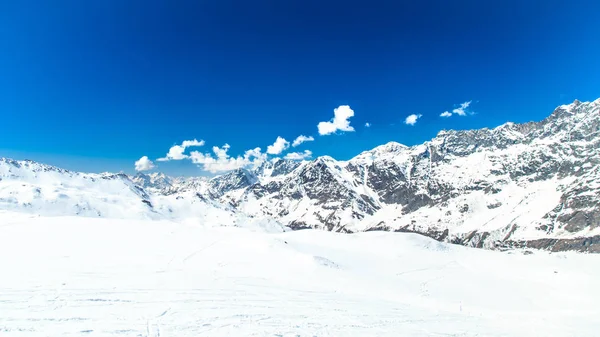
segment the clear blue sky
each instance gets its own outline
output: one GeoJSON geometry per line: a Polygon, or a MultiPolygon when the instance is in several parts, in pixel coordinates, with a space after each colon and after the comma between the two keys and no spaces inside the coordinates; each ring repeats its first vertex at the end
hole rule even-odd
{"type": "MultiPolygon", "coordinates": [[[[345,160],[362,151],[392,140],[411,145],[430,139],[441,129],[464,129],[543,119],[558,105],[580,100],[593,100],[600,97],[600,2],[590,1],[479,1],[294,1],[121,1],[4,1],[0,7],[0,156],[34,159],[80,171],[133,171],[133,162],[145,154],[153,160],[164,156],[171,146],[195,138],[207,142],[202,151],[228,143],[230,155],[239,155],[249,148],[261,147],[264,151],[279,135],[291,141],[301,133],[316,139],[290,151],[312,150],[314,156],[327,154],[345,160]],[[355,131],[319,137],[316,124],[332,119],[334,107],[349,104],[356,114],[349,120],[355,131]],[[472,101],[470,109],[477,114],[444,118],[438,115],[466,101],[472,101]],[[422,114],[413,127],[403,123],[409,114],[422,114]]],[[[188,161],[156,163],[171,173],[193,174],[199,170],[188,161]]]]}

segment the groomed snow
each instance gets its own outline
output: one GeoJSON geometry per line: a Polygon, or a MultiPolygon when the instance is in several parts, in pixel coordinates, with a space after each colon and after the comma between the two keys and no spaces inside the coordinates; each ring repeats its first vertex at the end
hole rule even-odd
{"type": "Polygon", "coordinates": [[[571,253],[552,254],[539,252],[527,256],[517,250],[510,253],[468,248],[440,243],[418,235],[404,233],[372,232],[348,235],[315,230],[276,233],[264,231],[260,223],[243,227],[217,227],[183,224],[174,222],[72,217],[41,217],[0,211],[0,336],[339,336],[597,336],[600,311],[597,304],[600,294],[598,285],[600,256],[571,253]]]}

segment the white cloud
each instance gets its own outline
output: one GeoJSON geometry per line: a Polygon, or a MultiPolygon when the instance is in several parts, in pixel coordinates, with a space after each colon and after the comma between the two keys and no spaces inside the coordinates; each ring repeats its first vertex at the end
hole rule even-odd
{"type": "Polygon", "coordinates": [[[266,161],[267,157],[267,153],[262,153],[260,147],[256,147],[256,148],[245,151],[244,156],[245,159],[246,157],[249,161],[253,157],[254,161],[261,162],[266,161]]]}
{"type": "Polygon", "coordinates": [[[354,111],[347,105],[342,105],[335,109],[334,110],[334,117],[331,121],[327,122],[321,122],[317,125],[319,134],[322,135],[328,135],[334,133],[339,130],[340,131],[354,131],[354,128],[350,124],[348,119],[354,116],[354,111]]]}
{"type": "Polygon", "coordinates": [[[259,147],[245,151],[243,156],[232,157],[228,155],[229,145],[227,144],[221,147],[215,146],[212,148],[214,155],[207,153],[202,153],[198,151],[192,151],[190,154],[190,158],[194,164],[201,166],[203,170],[213,173],[225,172],[252,165],[256,166],[266,160],[266,154],[262,153],[259,147]]]}
{"type": "Polygon", "coordinates": [[[467,114],[471,114],[471,115],[475,114],[475,113],[468,110],[469,107],[472,101],[466,101],[468,102],[461,103],[459,107],[453,109],[452,112],[446,111],[440,114],[440,117],[451,117],[453,114],[461,116],[466,116],[467,114]]]}
{"type": "Polygon", "coordinates": [[[371,125],[369,122],[365,123],[364,127],[365,126],[367,128],[371,127],[371,125]]]}
{"type": "Polygon", "coordinates": [[[183,146],[177,145],[173,145],[169,150],[166,156],[162,158],[158,158],[157,161],[158,161],[181,160],[187,158],[188,156],[184,154],[185,149],[183,146]]]}
{"type": "Polygon", "coordinates": [[[310,141],[314,141],[314,139],[312,136],[308,136],[300,135],[293,141],[292,146],[294,147],[298,146],[303,143],[306,142],[310,141]]]}
{"type": "Polygon", "coordinates": [[[418,119],[422,117],[422,115],[420,114],[412,114],[408,116],[407,116],[405,120],[405,124],[410,125],[415,125],[418,119]]]}
{"type": "Polygon", "coordinates": [[[462,104],[461,102],[460,107],[453,109],[453,113],[458,115],[461,116],[465,116],[467,113],[466,109],[470,106],[471,102],[472,101],[468,101],[463,103],[462,104]]]}
{"type": "Polygon", "coordinates": [[[155,166],[153,162],[146,156],[142,156],[139,160],[135,162],[135,170],[138,171],[145,171],[153,169],[155,166]]]}
{"type": "Polygon", "coordinates": [[[228,154],[227,153],[230,147],[230,145],[226,143],[223,147],[219,148],[218,146],[213,146],[213,148],[212,149],[217,158],[221,159],[223,158],[227,158],[228,156],[228,154]]]}
{"type": "Polygon", "coordinates": [[[277,137],[277,138],[273,145],[269,145],[267,148],[267,152],[268,154],[277,155],[281,153],[288,148],[289,148],[289,142],[283,138],[281,137],[277,137]]]}
{"type": "Polygon", "coordinates": [[[306,150],[303,152],[296,152],[288,153],[284,158],[284,159],[293,160],[304,160],[311,157],[312,156],[312,152],[310,150],[306,150]]]}
{"type": "Polygon", "coordinates": [[[201,140],[199,141],[195,139],[193,140],[186,140],[180,145],[185,148],[190,147],[197,147],[204,146],[205,144],[204,140],[201,140]]]}
{"type": "Polygon", "coordinates": [[[181,160],[185,159],[190,157],[188,155],[184,154],[185,150],[189,147],[199,147],[204,145],[206,143],[202,140],[199,141],[195,139],[193,140],[187,140],[183,141],[181,145],[175,145],[170,148],[166,156],[162,158],[157,159],[157,161],[181,160]]]}

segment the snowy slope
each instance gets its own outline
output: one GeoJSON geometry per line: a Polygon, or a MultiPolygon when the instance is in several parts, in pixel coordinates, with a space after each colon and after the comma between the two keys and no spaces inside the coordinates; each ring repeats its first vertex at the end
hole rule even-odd
{"type": "Polygon", "coordinates": [[[279,336],[597,336],[599,286],[598,255],[536,252],[527,256],[521,251],[506,252],[488,251],[441,243],[416,234],[377,232],[343,234],[314,230],[269,234],[247,228],[192,226],[173,222],[71,217],[36,217],[21,213],[0,212],[0,269],[2,273],[0,280],[0,336],[279,336]]]}
{"type": "Polygon", "coordinates": [[[30,161],[17,161],[0,158],[0,210],[15,211],[44,216],[77,216],[119,219],[134,219],[173,220],[185,223],[198,224],[209,224],[213,226],[242,226],[259,223],[263,227],[273,231],[282,231],[286,229],[276,221],[265,217],[256,220],[217,201],[207,199],[188,186],[197,179],[181,181],[160,175],[146,176],[139,175],[131,179],[125,174],[89,174],[73,172],[30,161]]]}
{"type": "Polygon", "coordinates": [[[42,215],[73,215],[107,217],[124,218],[155,218],[151,208],[141,200],[148,200],[151,196],[130,181],[124,174],[86,174],[68,171],[51,166],[29,161],[16,161],[0,158],[0,209],[24,211],[42,215]]]}

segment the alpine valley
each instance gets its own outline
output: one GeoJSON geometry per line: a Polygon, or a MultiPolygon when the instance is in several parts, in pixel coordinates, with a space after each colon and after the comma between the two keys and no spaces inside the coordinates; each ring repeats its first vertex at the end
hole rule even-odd
{"type": "Polygon", "coordinates": [[[160,173],[130,175],[78,173],[31,161],[0,160],[0,211],[23,212],[43,216],[74,216],[138,220],[171,220],[184,223],[208,223],[218,226],[233,226],[256,223],[275,232],[311,228],[337,232],[392,231],[420,233],[440,241],[491,249],[530,248],[557,251],[573,250],[585,252],[600,252],[600,99],[593,102],[575,102],[559,107],[545,120],[521,124],[507,123],[496,128],[462,131],[442,131],[435,138],[420,145],[410,147],[391,142],[360,154],[348,161],[339,161],[327,156],[308,161],[276,159],[263,162],[260,166],[235,170],[212,178],[173,178],[160,173]]]}

